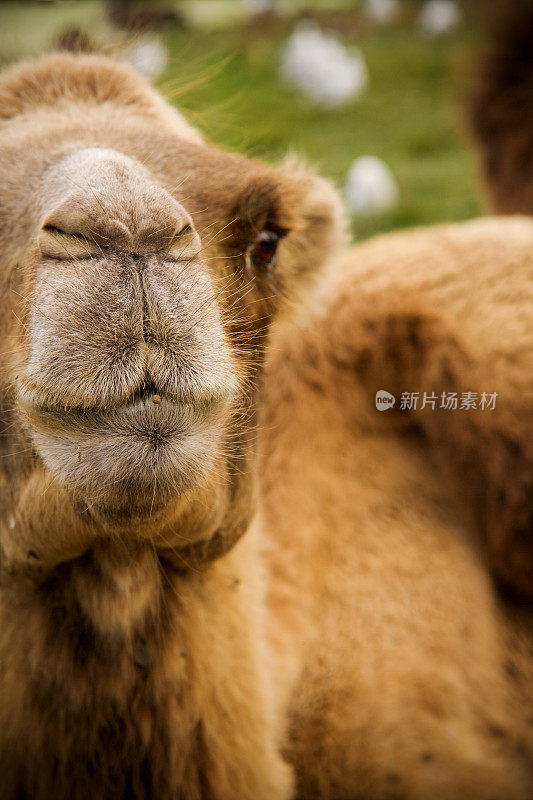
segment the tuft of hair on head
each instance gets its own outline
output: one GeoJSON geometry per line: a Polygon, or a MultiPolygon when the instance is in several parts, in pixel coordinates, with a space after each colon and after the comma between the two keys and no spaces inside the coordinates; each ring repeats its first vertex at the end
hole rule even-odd
{"type": "Polygon", "coordinates": [[[75,53],[92,53],[97,52],[98,48],[86,31],[74,24],[63,29],[57,38],[57,48],[59,51],[75,53]]]}

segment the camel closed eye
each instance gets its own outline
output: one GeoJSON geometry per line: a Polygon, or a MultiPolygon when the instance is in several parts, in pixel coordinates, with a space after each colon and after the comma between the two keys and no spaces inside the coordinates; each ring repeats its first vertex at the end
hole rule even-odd
{"type": "Polygon", "coordinates": [[[198,235],[190,223],[186,223],[180,231],[173,236],[168,250],[165,254],[165,260],[178,262],[192,259],[198,256],[201,250],[201,243],[198,235]]]}
{"type": "Polygon", "coordinates": [[[40,233],[38,240],[38,245],[43,257],[58,260],[76,260],[91,258],[101,254],[101,250],[96,243],[92,241],[82,234],[70,233],[50,224],[45,224],[40,233]]]}

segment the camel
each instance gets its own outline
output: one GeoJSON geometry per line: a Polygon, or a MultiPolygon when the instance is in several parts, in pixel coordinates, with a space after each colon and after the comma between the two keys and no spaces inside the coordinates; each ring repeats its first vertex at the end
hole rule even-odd
{"type": "Polygon", "coordinates": [[[255,511],[254,450],[257,402],[267,330],[281,296],[288,300],[342,241],[342,221],[336,194],[326,182],[293,165],[276,170],[212,148],[132,70],[104,58],[55,55],[9,69],[0,80],[2,311],[2,390],[0,672],[0,794],[2,800],[26,798],[214,798],[268,800],[292,796],[292,772],[278,752],[282,730],[271,699],[269,660],[263,633],[262,580],[252,537],[242,538],[255,511]]]}
{"type": "Polygon", "coordinates": [[[527,536],[531,491],[530,283],[533,222],[500,218],[384,237],[347,251],[342,209],[332,185],[292,161],[276,169],[212,146],[131,69],[98,56],[54,55],[13,67],[0,77],[0,238],[2,297],[0,560],[0,800],[127,800],[247,800],[416,798],[526,800],[531,794],[531,698],[530,555],[527,536]],[[500,401],[492,411],[377,410],[374,396],[379,392],[496,392],[500,401]]]}
{"type": "Polygon", "coordinates": [[[492,211],[503,214],[524,213],[531,214],[533,210],[533,131],[529,111],[533,97],[533,60],[532,56],[533,6],[530,2],[521,0],[508,0],[491,5],[488,43],[477,63],[474,87],[469,98],[468,114],[471,132],[478,153],[483,183],[492,211]]]}

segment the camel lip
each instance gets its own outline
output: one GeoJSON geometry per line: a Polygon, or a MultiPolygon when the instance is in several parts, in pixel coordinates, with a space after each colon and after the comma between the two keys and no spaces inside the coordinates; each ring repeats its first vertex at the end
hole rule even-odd
{"type": "Polygon", "coordinates": [[[18,401],[26,410],[46,414],[53,414],[59,416],[70,415],[84,417],[96,416],[103,417],[136,408],[144,408],[152,406],[155,412],[158,408],[170,410],[202,411],[215,407],[220,407],[231,404],[234,397],[220,392],[207,393],[202,395],[179,398],[159,388],[154,382],[148,381],[125,398],[118,400],[109,399],[110,401],[69,403],[49,397],[41,397],[40,393],[25,389],[18,393],[18,401]]]}
{"type": "MultiPolygon", "coordinates": [[[[109,447],[116,446],[122,454],[121,459],[126,463],[134,460],[138,465],[143,459],[143,455],[150,461],[157,453],[162,458],[167,454],[175,466],[184,458],[190,458],[190,451],[205,448],[208,441],[215,441],[231,416],[231,405],[223,400],[199,406],[188,403],[178,403],[163,397],[158,404],[148,397],[132,399],[127,403],[107,408],[77,409],[54,408],[31,405],[22,406],[22,412],[30,431],[39,442],[42,437],[55,447],[73,452],[75,448],[82,448],[85,453],[87,447],[99,448],[105,453],[109,447]]],[[[85,467],[87,460],[81,459],[81,470],[85,467]]]]}
{"type": "Polygon", "coordinates": [[[158,395],[142,396],[134,395],[125,402],[119,404],[106,406],[74,406],[25,403],[26,410],[30,414],[37,414],[44,422],[46,418],[71,425],[80,422],[111,422],[119,420],[123,416],[127,416],[131,419],[133,413],[143,417],[148,413],[154,418],[159,418],[161,423],[172,417],[185,414],[190,415],[202,414],[222,408],[229,404],[222,398],[204,400],[200,402],[184,401],[176,401],[167,397],[158,395]]]}

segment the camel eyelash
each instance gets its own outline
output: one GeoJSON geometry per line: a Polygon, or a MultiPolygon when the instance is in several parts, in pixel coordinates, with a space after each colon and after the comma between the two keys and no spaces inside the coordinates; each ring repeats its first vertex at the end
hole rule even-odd
{"type": "Polygon", "coordinates": [[[58,234],[65,235],[70,235],[61,229],[53,225],[48,224],[44,224],[42,230],[43,228],[43,231],[57,235],[58,234]]]}

